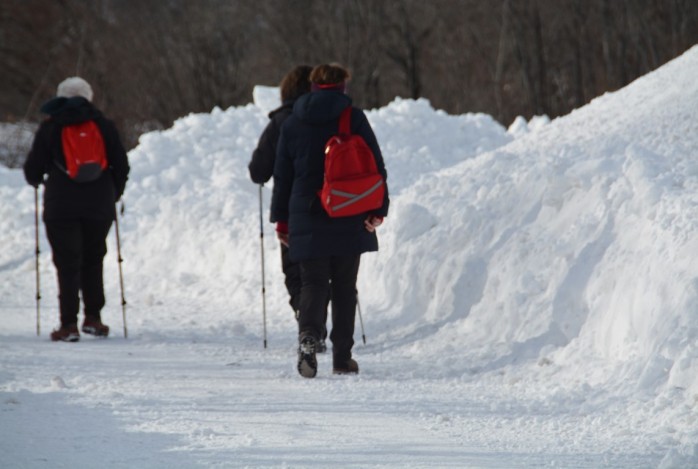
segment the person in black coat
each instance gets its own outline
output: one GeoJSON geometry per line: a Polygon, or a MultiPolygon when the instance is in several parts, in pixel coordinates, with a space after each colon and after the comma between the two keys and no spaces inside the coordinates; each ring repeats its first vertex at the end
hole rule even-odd
{"type": "Polygon", "coordinates": [[[40,184],[45,184],[43,204],[43,218],[58,278],[61,327],[50,334],[53,341],[79,341],[77,326],[81,292],[84,306],[83,332],[105,337],[109,334],[109,327],[101,322],[101,311],[105,304],[103,281],[103,259],[107,251],[106,238],[115,217],[115,204],[123,194],[130,169],[127,156],[115,126],[91,102],[93,93],[90,85],[80,77],[70,77],[59,84],[56,96],[41,107],[42,112],[50,116],[39,125],[27,159],[23,167],[26,181],[37,189],[40,184]],[[82,123],[93,120],[97,127],[104,143],[108,166],[96,179],[88,182],[76,182],[67,172],[62,140],[62,131],[64,127],[82,123]]]}
{"type": "MultiPolygon", "coordinates": [[[[290,71],[281,81],[280,90],[282,105],[278,108],[269,113],[270,120],[261,135],[248,167],[251,180],[258,184],[263,184],[270,180],[273,173],[278,141],[282,124],[291,115],[294,103],[302,95],[310,92],[310,84],[309,77],[312,67],[305,65],[299,65],[290,71]]],[[[290,297],[289,302],[297,321],[299,316],[301,284],[300,266],[290,260],[288,246],[280,242],[281,252],[282,268],[285,278],[285,285],[290,297]]],[[[325,339],[327,334],[326,327],[318,345],[318,353],[326,350],[325,339]]]]}
{"type": "Polygon", "coordinates": [[[273,175],[277,146],[282,124],[291,115],[294,103],[302,95],[310,92],[310,84],[309,77],[312,67],[307,65],[299,65],[287,73],[280,83],[280,94],[282,105],[269,113],[270,122],[266,126],[259,139],[257,147],[253,152],[251,160],[248,167],[251,180],[257,184],[263,184],[270,180],[273,175]]]}
{"type": "MultiPolygon", "coordinates": [[[[277,233],[282,242],[288,243],[290,260],[300,263],[302,283],[299,324],[298,372],[305,377],[314,377],[317,371],[316,346],[322,331],[324,302],[330,291],[333,327],[330,336],[333,347],[333,373],[358,373],[358,365],[352,357],[354,326],[356,307],[356,285],[361,253],[378,250],[378,243],[375,231],[388,212],[389,200],[387,186],[382,206],[374,211],[354,216],[335,218],[328,217],[317,195],[323,184],[325,144],[337,132],[340,113],[353,102],[344,92],[349,73],[341,66],[324,64],[314,68],[310,76],[312,92],[298,99],[294,105],[293,113],[282,125],[274,171],[274,182],[270,221],[277,223],[277,233]]],[[[362,110],[352,106],[351,119],[351,133],[360,135],[373,152],[380,173],[386,182],[387,175],[379,145],[368,121],[362,110]]]]}

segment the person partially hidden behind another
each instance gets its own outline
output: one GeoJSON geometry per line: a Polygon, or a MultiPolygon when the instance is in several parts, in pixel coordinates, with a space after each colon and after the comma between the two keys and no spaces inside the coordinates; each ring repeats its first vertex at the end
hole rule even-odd
{"type": "MultiPolygon", "coordinates": [[[[291,115],[294,103],[301,96],[310,92],[310,84],[309,77],[312,67],[305,65],[300,65],[295,67],[285,75],[280,84],[280,94],[282,105],[269,113],[270,120],[259,138],[258,144],[253,153],[248,168],[251,180],[258,184],[263,184],[272,179],[278,141],[282,124],[291,115]]],[[[289,303],[297,321],[299,317],[301,290],[300,265],[290,260],[288,246],[284,240],[280,240],[282,268],[285,278],[285,285],[290,297],[289,303]]],[[[322,353],[326,351],[326,327],[319,342],[317,352],[322,353]]],[[[327,315],[327,310],[325,310],[325,318],[327,315]]],[[[329,304],[329,297],[326,303],[329,304]]]]}
{"type": "Polygon", "coordinates": [[[105,304],[103,281],[103,259],[107,252],[106,238],[116,214],[115,205],[123,193],[130,170],[127,155],[114,125],[92,103],[93,92],[90,84],[80,77],[71,77],[58,84],[57,96],[43,105],[40,110],[49,116],[38,128],[33,144],[23,168],[26,181],[35,188],[44,183],[43,219],[57,272],[59,292],[60,327],[51,333],[51,341],[77,342],[81,336],[77,326],[81,292],[84,305],[84,321],[81,328],[82,332],[101,337],[109,336],[109,327],[101,321],[101,311],[105,304]]]}
{"type": "MultiPolygon", "coordinates": [[[[332,343],[333,374],[355,374],[360,370],[352,355],[354,328],[357,300],[356,285],[361,253],[378,250],[376,230],[388,212],[389,200],[386,186],[381,208],[372,211],[344,217],[330,217],[322,206],[318,193],[323,186],[325,145],[331,136],[337,135],[340,115],[353,101],[344,92],[350,73],[339,65],[322,64],[314,68],[310,75],[312,91],[296,100],[292,114],[282,126],[274,171],[274,184],[271,208],[271,221],[276,222],[279,238],[287,240],[291,260],[300,264],[302,282],[299,323],[298,371],[303,377],[312,378],[317,374],[316,350],[324,325],[325,302],[329,291],[332,305],[332,328],[330,339],[332,343]]],[[[359,108],[351,107],[350,133],[360,135],[374,154],[377,168],[384,182],[387,176],[381,152],[375,136],[365,115],[359,108]]]]}

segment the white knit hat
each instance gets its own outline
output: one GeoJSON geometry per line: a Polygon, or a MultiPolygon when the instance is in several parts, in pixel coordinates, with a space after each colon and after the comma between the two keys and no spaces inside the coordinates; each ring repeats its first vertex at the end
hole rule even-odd
{"type": "Polygon", "coordinates": [[[68,98],[80,96],[85,98],[89,101],[92,101],[93,91],[89,83],[80,77],[70,77],[59,83],[57,90],[57,97],[64,97],[68,98]]]}

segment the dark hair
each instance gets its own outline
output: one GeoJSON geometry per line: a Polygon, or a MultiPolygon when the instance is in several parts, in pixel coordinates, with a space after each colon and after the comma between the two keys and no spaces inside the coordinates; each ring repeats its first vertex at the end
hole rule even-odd
{"type": "Polygon", "coordinates": [[[306,65],[299,65],[290,71],[282,80],[280,84],[280,92],[282,102],[293,100],[310,91],[310,82],[309,77],[313,67],[306,65]]]}
{"type": "Polygon", "coordinates": [[[349,71],[338,64],[323,64],[315,67],[310,74],[310,82],[321,85],[328,84],[338,84],[346,82],[350,77],[349,71]]]}

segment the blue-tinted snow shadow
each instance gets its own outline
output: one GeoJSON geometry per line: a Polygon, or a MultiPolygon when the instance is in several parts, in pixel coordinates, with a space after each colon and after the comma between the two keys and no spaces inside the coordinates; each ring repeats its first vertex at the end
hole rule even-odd
{"type": "Polygon", "coordinates": [[[71,468],[152,468],[197,467],[198,459],[191,453],[171,451],[181,443],[176,436],[152,433],[132,432],[122,428],[109,410],[83,407],[69,402],[71,395],[63,392],[34,393],[24,390],[17,392],[0,392],[0,467],[25,469],[66,467],[71,468]]]}

